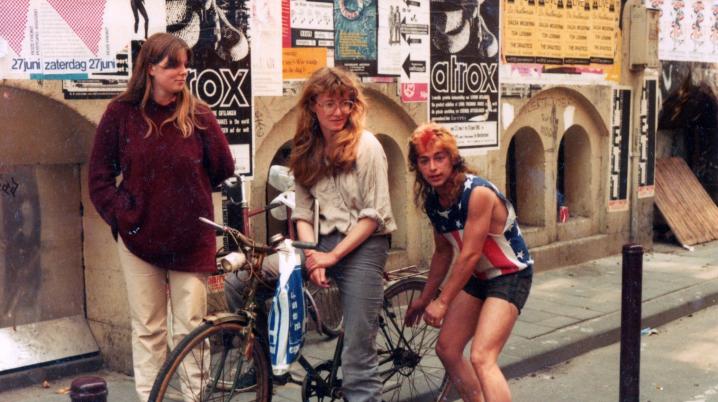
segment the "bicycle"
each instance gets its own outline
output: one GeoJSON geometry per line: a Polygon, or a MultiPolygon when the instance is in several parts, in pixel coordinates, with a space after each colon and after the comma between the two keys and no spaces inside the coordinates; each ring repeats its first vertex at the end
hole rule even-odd
{"type": "MultiPolygon", "coordinates": [[[[275,165],[270,167],[268,184],[281,193],[264,207],[250,211],[244,196],[243,180],[238,186],[229,184],[224,187],[229,191],[228,197],[230,204],[239,206],[242,217],[242,233],[247,235],[251,232],[250,219],[263,213],[268,216],[268,212],[279,221],[286,221],[285,236],[295,240],[294,228],[291,222],[291,212],[294,207],[293,200],[293,190],[289,190],[293,184],[293,177],[287,168],[283,166],[275,165]],[[280,207],[286,207],[286,214],[280,207]]],[[[307,281],[304,293],[308,316],[312,319],[316,331],[327,338],[332,339],[338,336],[343,324],[343,313],[340,307],[339,289],[333,281],[328,288],[319,287],[307,281]]],[[[318,227],[318,207],[315,205],[315,227],[318,227]]],[[[228,243],[229,237],[225,236],[225,249],[232,250],[232,246],[228,243]]],[[[223,204],[224,221],[228,222],[227,209],[223,204]]],[[[224,255],[218,253],[219,259],[224,255]]],[[[314,233],[319,233],[317,228],[314,233]]],[[[217,278],[221,275],[213,275],[217,278]]]]}
{"type": "MultiPolygon", "coordinates": [[[[384,275],[387,282],[395,281],[385,288],[383,305],[379,318],[379,335],[377,339],[377,348],[379,359],[379,375],[383,384],[383,401],[443,401],[442,396],[446,395],[448,380],[443,371],[443,366],[435,354],[435,344],[438,337],[438,330],[425,325],[408,327],[403,324],[406,310],[413,300],[420,295],[427,280],[418,272],[403,276],[403,271],[415,269],[414,265],[384,275]]],[[[302,383],[301,396],[303,402],[316,401],[321,402],[342,400],[342,380],[339,374],[343,337],[343,333],[338,339],[332,359],[311,367],[305,359],[299,362],[307,373],[302,383]]]]}
{"type": "MultiPolygon", "coordinates": [[[[218,313],[206,317],[201,325],[184,338],[172,351],[160,370],[150,395],[150,401],[186,400],[199,401],[271,401],[272,381],[266,343],[257,336],[256,321],[259,307],[253,297],[262,280],[259,275],[261,264],[265,257],[275,252],[277,247],[283,240],[283,235],[272,236],[269,245],[261,244],[232,228],[211,223],[231,235],[246,258],[242,268],[248,270],[250,276],[245,307],[234,313],[218,313]],[[242,380],[250,368],[254,368],[256,379],[251,386],[243,387],[242,380]]],[[[380,362],[380,373],[384,388],[384,399],[388,401],[415,401],[422,397],[428,400],[437,400],[444,379],[443,368],[434,354],[434,345],[439,332],[428,326],[406,327],[403,321],[407,306],[422,292],[425,278],[413,275],[399,279],[386,289],[379,323],[380,329],[377,339],[380,362]]],[[[341,398],[341,380],[339,372],[342,335],[339,335],[333,361],[313,366],[301,355],[298,363],[307,370],[302,389],[302,400],[332,401],[341,398]]],[[[306,243],[294,241],[295,247],[308,247],[306,243]]]]}

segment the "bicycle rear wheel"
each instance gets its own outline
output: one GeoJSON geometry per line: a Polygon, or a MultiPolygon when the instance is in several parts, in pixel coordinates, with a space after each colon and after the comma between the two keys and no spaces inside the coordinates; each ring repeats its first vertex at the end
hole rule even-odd
{"type": "Polygon", "coordinates": [[[380,364],[379,370],[384,384],[383,399],[388,402],[395,401],[437,401],[441,395],[445,377],[445,370],[435,351],[439,330],[422,323],[410,328],[404,324],[405,313],[411,302],[420,296],[426,282],[424,278],[405,278],[389,286],[384,293],[384,304],[380,320],[380,332],[377,339],[380,364]]]}
{"type": "Polygon", "coordinates": [[[343,315],[340,292],[335,281],[331,281],[329,288],[324,288],[318,287],[310,282],[306,285],[314,301],[314,306],[318,317],[315,317],[318,324],[318,330],[324,335],[331,339],[339,335],[341,331],[343,323],[343,315]]]}
{"type": "Polygon", "coordinates": [[[248,329],[243,323],[232,321],[216,323],[205,321],[184,338],[171,353],[158,374],[150,394],[149,401],[248,402],[269,402],[271,397],[271,384],[270,369],[266,351],[261,342],[253,336],[247,337],[248,329]]]}

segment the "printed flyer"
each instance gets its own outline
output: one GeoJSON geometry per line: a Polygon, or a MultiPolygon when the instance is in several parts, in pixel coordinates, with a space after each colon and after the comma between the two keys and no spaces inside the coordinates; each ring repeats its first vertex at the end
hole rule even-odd
{"type": "Polygon", "coordinates": [[[405,2],[399,10],[400,21],[399,34],[401,38],[400,55],[401,64],[399,82],[401,101],[406,102],[427,102],[429,95],[429,65],[430,57],[429,16],[429,0],[414,0],[405,2]]]}
{"type": "Polygon", "coordinates": [[[608,207],[609,211],[619,211],[628,209],[628,172],[631,118],[631,101],[632,91],[629,89],[613,89],[611,128],[609,150],[610,171],[609,176],[609,194],[608,207]]]}
{"type": "Polygon", "coordinates": [[[377,76],[377,5],[375,1],[361,0],[335,0],[334,5],[335,48],[334,57],[335,66],[342,66],[346,69],[355,73],[360,76],[377,76]]]}
{"type": "Polygon", "coordinates": [[[478,150],[498,147],[498,118],[499,84],[498,80],[499,36],[498,28],[499,14],[499,0],[486,0],[480,3],[476,0],[460,3],[447,1],[433,1],[431,5],[431,83],[429,109],[429,119],[446,126],[456,135],[459,148],[465,153],[471,153],[478,150]]]}
{"type": "Polygon", "coordinates": [[[141,39],[154,32],[164,30],[165,0],[152,0],[131,2],[108,0],[86,1],[60,0],[13,0],[0,2],[0,77],[15,79],[54,79],[75,80],[98,79],[94,85],[113,84],[119,72],[121,77],[127,69],[127,57],[132,39],[141,39]]]}
{"type": "Polygon", "coordinates": [[[190,91],[211,106],[230,144],[230,148],[235,160],[235,173],[249,176],[253,175],[253,116],[250,43],[247,35],[249,14],[248,0],[228,0],[221,3],[212,1],[208,10],[196,2],[180,0],[167,0],[167,31],[183,39],[192,49],[194,56],[189,72],[188,83],[190,91]]]}

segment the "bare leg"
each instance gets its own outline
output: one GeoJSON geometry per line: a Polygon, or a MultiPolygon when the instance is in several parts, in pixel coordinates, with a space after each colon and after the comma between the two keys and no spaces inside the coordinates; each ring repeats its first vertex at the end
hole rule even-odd
{"type": "MultiPolygon", "coordinates": [[[[147,38],[148,36],[148,28],[149,20],[147,12],[144,5],[144,0],[133,0],[136,2],[139,13],[143,16],[144,22],[144,37],[147,38]]],[[[135,27],[135,32],[137,31],[137,27],[135,27]]],[[[134,18],[137,19],[137,17],[134,18]]]]}
{"type": "Polygon", "coordinates": [[[137,0],[130,0],[131,7],[134,19],[134,33],[137,33],[139,21],[138,9],[137,4],[137,0]]]}
{"type": "Polygon", "coordinates": [[[483,304],[476,328],[476,332],[471,347],[471,363],[479,379],[486,400],[492,402],[511,402],[511,396],[508,384],[497,362],[500,353],[505,344],[518,317],[518,310],[514,305],[503,299],[489,297],[483,304]]]}
{"type": "Polygon", "coordinates": [[[469,360],[463,356],[464,347],[474,335],[482,305],[481,300],[461,291],[452,302],[444,319],[436,348],[437,353],[448,373],[452,382],[464,401],[475,402],[483,402],[481,386],[478,378],[469,360]]]}

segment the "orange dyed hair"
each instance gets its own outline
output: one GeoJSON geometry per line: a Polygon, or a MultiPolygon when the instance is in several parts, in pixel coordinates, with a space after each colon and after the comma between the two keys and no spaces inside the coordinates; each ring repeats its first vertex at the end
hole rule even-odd
{"type": "Polygon", "coordinates": [[[460,193],[462,188],[462,184],[466,173],[472,173],[472,170],[466,165],[465,160],[461,157],[456,140],[452,133],[446,128],[433,122],[428,122],[417,127],[411,135],[409,143],[409,170],[415,172],[414,195],[414,200],[416,205],[426,211],[426,202],[427,198],[433,191],[431,185],[425,180],[418,167],[418,161],[420,154],[427,152],[430,148],[436,147],[448,153],[453,165],[453,173],[451,179],[453,184],[452,191],[452,199],[456,199],[460,193]]]}

